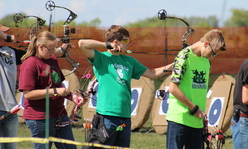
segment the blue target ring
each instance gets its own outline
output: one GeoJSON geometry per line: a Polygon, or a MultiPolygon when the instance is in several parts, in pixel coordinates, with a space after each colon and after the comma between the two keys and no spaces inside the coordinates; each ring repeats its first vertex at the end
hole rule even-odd
{"type": "Polygon", "coordinates": [[[98,83],[94,88],[94,89],[96,92],[93,96],[92,94],[91,103],[94,108],[95,106],[96,108],[97,100],[98,86],[98,83]]]}
{"type": "Polygon", "coordinates": [[[134,89],[131,94],[132,94],[132,100],[131,104],[132,102],[131,107],[131,114],[133,112],[137,105],[138,101],[139,94],[137,90],[135,89],[134,89]]]}
{"type": "Polygon", "coordinates": [[[162,111],[165,115],[167,113],[168,107],[168,103],[169,93],[168,92],[166,93],[165,94],[162,101],[162,111]]]}
{"type": "Polygon", "coordinates": [[[218,100],[215,100],[211,107],[209,111],[210,111],[209,114],[209,123],[212,125],[216,123],[220,117],[221,110],[222,108],[222,104],[220,99],[216,99],[218,100]]]}

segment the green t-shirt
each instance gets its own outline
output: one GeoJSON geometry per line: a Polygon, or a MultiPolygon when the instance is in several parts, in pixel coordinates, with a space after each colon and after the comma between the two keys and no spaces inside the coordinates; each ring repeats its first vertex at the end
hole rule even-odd
{"type": "Polygon", "coordinates": [[[100,52],[95,50],[94,60],[89,59],[93,66],[94,73],[98,81],[99,86],[98,90],[96,111],[103,115],[115,116],[127,118],[131,118],[131,79],[139,79],[142,74],[146,71],[147,67],[138,62],[135,58],[125,55],[121,54],[118,56],[113,55],[108,52],[100,52]]]}
{"type": "MultiPolygon", "coordinates": [[[[201,110],[205,111],[206,105],[206,96],[208,88],[209,77],[210,69],[210,63],[208,59],[204,57],[198,57],[193,53],[191,48],[187,47],[179,52],[173,64],[173,70],[171,78],[171,81],[179,84],[179,87],[186,97],[190,100],[196,105],[198,105],[201,110]]],[[[196,118],[195,116],[190,115],[190,110],[178,100],[171,94],[169,96],[169,107],[166,116],[167,120],[171,121],[191,127],[196,128],[203,128],[203,119],[196,118]]]]}

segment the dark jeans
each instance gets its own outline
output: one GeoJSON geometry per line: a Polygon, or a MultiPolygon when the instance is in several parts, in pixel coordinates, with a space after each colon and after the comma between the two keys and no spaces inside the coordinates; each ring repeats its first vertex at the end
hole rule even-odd
{"type": "Polygon", "coordinates": [[[190,127],[180,124],[170,121],[168,121],[167,133],[166,142],[166,149],[181,149],[184,147],[185,147],[184,149],[202,149],[203,147],[203,139],[202,141],[203,129],[201,128],[194,128],[190,127]]]}
{"type": "MultiPolygon", "coordinates": [[[[49,136],[54,137],[71,140],[74,140],[71,125],[70,125],[63,127],[55,128],[55,122],[60,118],[50,118],[49,121],[49,136]]],[[[45,120],[26,120],[27,125],[31,132],[33,137],[45,138],[45,120]]],[[[56,142],[54,143],[57,149],[76,149],[76,146],[74,145],[62,143],[58,143],[56,142]]],[[[34,144],[34,148],[37,149],[45,149],[45,144],[35,143],[34,144]]],[[[68,116],[66,115],[65,114],[62,121],[64,122],[69,120],[68,116]]],[[[51,148],[52,144],[53,143],[49,143],[49,148],[51,148]]]]}
{"type": "MultiPolygon", "coordinates": [[[[17,114],[15,114],[8,116],[8,117],[1,121],[0,122],[0,137],[17,137],[18,127],[18,119],[17,114]]],[[[17,147],[17,143],[0,143],[0,148],[3,149],[16,149],[17,147]]],[[[0,116],[1,116],[7,113],[6,111],[0,111],[0,116]]]]}
{"type": "Polygon", "coordinates": [[[123,118],[108,116],[104,116],[104,123],[107,130],[108,130],[111,136],[112,133],[112,135],[109,140],[104,144],[108,145],[124,147],[130,147],[131,128],[131,119],[129,118],[123,118]],[[123,124],[124,122],[126,125],[122,131],[119,131],[115,133],[116,129],[119,125],[123,124]]]}

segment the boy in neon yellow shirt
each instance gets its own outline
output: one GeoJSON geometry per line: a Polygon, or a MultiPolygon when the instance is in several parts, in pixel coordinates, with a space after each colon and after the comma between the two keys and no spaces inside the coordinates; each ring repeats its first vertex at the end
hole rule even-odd
{"type": "Polygon", "coordinates": [[[173,65],[172,75],[170,84],[169,89],[170,93],[169,100],[169,106],[166,117],[168,124],[166,142],[166,149],[181,149],[185,146],[185,149],[202,149],[203,147],[202,137],[203,129],[203,120],[205,116],[206,96],[208,88],[208,84],[210,71],[210,63],[209,59],[213,57],[226,50],[224,38],[221,31],[215,29],[208,32],[197,42],[181,50],[175,59],[173,65]]]}

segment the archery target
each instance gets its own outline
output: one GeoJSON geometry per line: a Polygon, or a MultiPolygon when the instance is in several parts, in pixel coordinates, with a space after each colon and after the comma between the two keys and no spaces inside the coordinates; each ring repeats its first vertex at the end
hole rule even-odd
{"type": "Polygon", "coordinates": [[[142,89],[140,88],[132,88],[131,95],[131,116],[133,116],[137,115],[137,109],[141,93],[142,89]]]}
{"type": "MultiPolygon", "coordinates": [[[[97,91],[96,92],[93,96],[91,93],[89,99],[88,97],[88,102],[84,105],[83,106],[83,116],[85,120],[92,120],[94,116],[95,112],[96,114],[96,109],[98,94],[98,90],[99,84],[100,83],[96,82],[93,87],[93,90],[97,91]]],[[[91,80],[92,81],[89,81],[87,88],[88,91],[96,79],[94,76],[91,80]]]]}
{"type": "Polygon", "coordinates": [[[209,90],[207,96],[207,102],[206,113],[210,115],[211,117],[211,121],[209,117],[208,119],[209,127],[215,127],[216,130],[216,125],[218,125],[218,128],[225,132],[229,129],[233,112],[233,94],[234,90],[235,80],[232,76],[224,74],[219,76],[218,77],[214,82],[212,86],[209,90]],[[217,99],[217,97],[224,97],[223,100],[218,100],[217,99]],[[219,109],[222,105],[221,110],[217,110],[219,109]],[[211,100],[216,100],[218,101],[213,101],[211,100]]]}
{"type": "MultiPolygon", "coordinates": [[[[66,81],[66,80],[62,82],[62,85],[68,89],[69,85],[69,81],[66,81]]],[[[68,99],[64,98],[64,105],[66,108],[67,104],[67,100],[68,99]]]]}
{"type": "MultiPolygon", "coordinates": [[[[73,73],[67,76],[65,76],[65,80],[61,83],[73,93],[75,92],[75,90],[79,89],[79,81],[77,76],[73,73]]],[[[67,111],[69,117],[71,117],[73,115],[75,106],[77,105],[72,101],[66,99],[64,103],[66,111],[67,111]]],[[[68,74],[70,71],[71,70],[63,69],[61,70],[64,75],[68,74]]]]}
{"type": "Polygon", "coordinates": [[[169,86],[165,86],[165,89],[164,89],[166,93],[165,94],[161,102],[160,103],[159,113],[157,114],[162,115],[166,115],[168,108],[169,99],[168,101],[169,96],[168,89],[169,91],[169,86]]]}
{"type": "Polygon", "coordinates": [[[155,91],[154,93],[155,88],[154,81],[148,78],[141,76],[139,80],[133,79],[131,81],[131,122],[132,120],[131,130],[136,131],[140,129],[146,123],[149,118],[149,117],[152,107],[154,99],[154,97],[155,91]]]}
{"type": "Polygon", "coordinates": [[[220,118],[221,116],[224,103],[224,97],[214,97],[211,102],[210,107],[208,114],[208,126],[214,126],[212,127],[219,126],[220,118]]]}
{"type": "MultiPolygon", "coordinates": [[[[18,93],[16,95],[16,99],[19,104],[22,104],[22,107],[24,107],[24,97],[23,92],[19,92],[18,90],[18,93]]],[[[23,123],[26,121],[22,118],[23,116],[23,110],[22,108],[19,112],[18,110],[17,116],[18,114],[18,121],[19,123],[23,123]]]]}
{"type": "MultiPolygon", "coordinates": [[[[89,102],[88,107],[91,108],[96,108],[97,100],[98,85],[98,82],[97,82],[94,87],[94,90],[97,92],[93,95],[91,95],[91,99],[90,97],[89,102]]],[[[89,89],[91,85],[93,82],[94,81],[90,81],[88,88],[89,89]]]]}
{"type": "Polygon", "coordinates": [[[160,90],[165,90],[165,97],[164,95],[163,99],[159,99],[156,95],[154,101],[152,113],[152,124],[156,133],[161,134],[165,134],[167,131],[167,124],[168,124],[166,120],[166,114],[168,109],[169,99],[169,87],[171,75],[169,76],[167,76],[160,86],[159,89],[160,90]]]}

